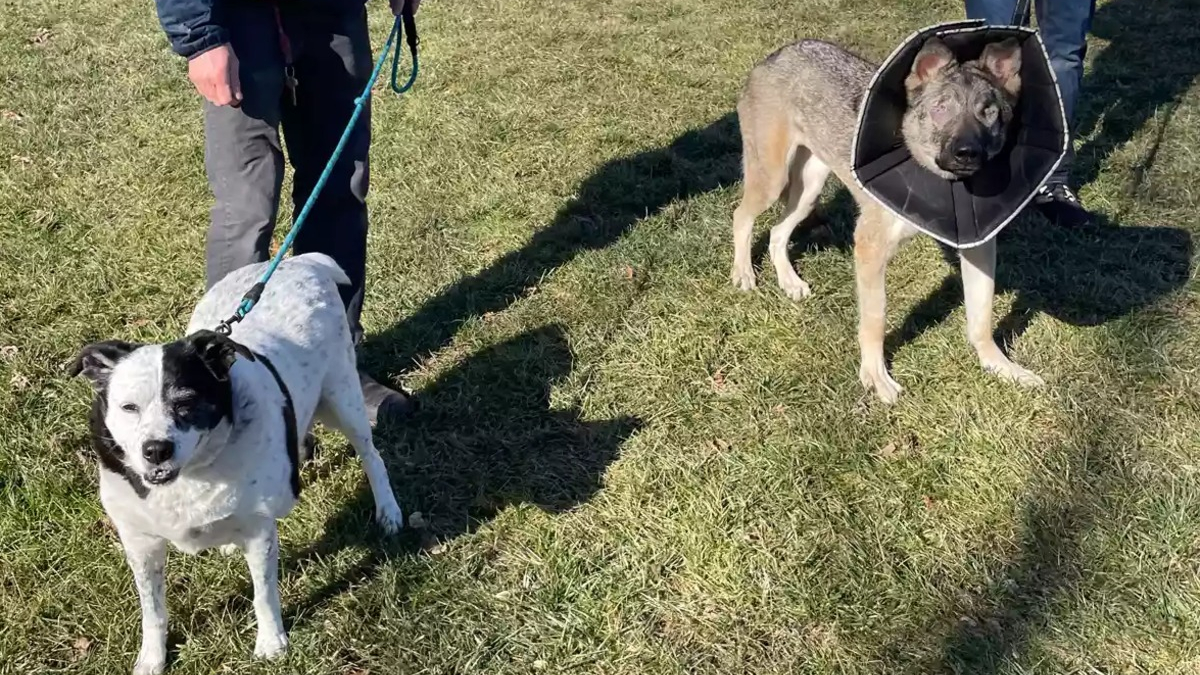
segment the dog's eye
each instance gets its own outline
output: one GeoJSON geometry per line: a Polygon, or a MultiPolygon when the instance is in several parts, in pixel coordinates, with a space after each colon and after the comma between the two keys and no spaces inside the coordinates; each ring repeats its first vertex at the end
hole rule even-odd
{"type": "Polygon", "coordinates": [[[139,413],[139,408],[136,404],[132,403],[126,403],[120,406],[120,408],[123,411],[129,413],[139,413]]]}
{"type": "Polygon", "coordinates": [[[186,417],[193,411],[190,405],[179,404],[175,406],[175,415],[179,417],[186,417]]]}
{"type": "Polygon", "coordinates": [[[939,124],[945,121],[949,117],[948,106],[945,102],[940,102],[933,105],[930,110],[930,115],[934,122],[939,124]]]}

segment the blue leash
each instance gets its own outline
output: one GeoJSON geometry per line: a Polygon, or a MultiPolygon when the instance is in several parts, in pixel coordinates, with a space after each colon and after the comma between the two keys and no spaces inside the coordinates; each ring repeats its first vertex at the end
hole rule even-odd
{"type": "Polygon", "coordinates": [[[403,85],[397,85],[400,48],[396,49],[393,55],[391,78],[391,89],[399,95],[409,90],[417,79],[419,64],[417,47],[419,40],[410,6],[408,4],[396,19],[382,52],[362,93],[355,101],[355,109],[332,154],[303,207],[267,268],[257,281],[243,297],[233,315],[217,324],[216,332],[226,336],[230,334],[234,323],[240,322],[258,302],[267,282],[275,272],[293,243],[341,155],[370,96],[397,35],[407,32],[406,37],[413,63],[411,73],[403,85]]]}

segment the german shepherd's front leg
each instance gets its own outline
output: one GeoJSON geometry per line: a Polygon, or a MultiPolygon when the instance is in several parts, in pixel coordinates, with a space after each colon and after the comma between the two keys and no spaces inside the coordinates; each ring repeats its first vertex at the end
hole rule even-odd
{"type": "Polygon", "coordinates": [[[981,245],[960,251],[960,261],[966,308],[968,340],[977,352],[981,365],[985,370],[1029,388],[1045,384],[1040,377],[1011,361],[995,343],[993,335],[993,318],[994,278],[996,263],[996,243],[994,239],[981,245]]]}
{"type": "Polygon", "coordinates": [[[901,243],[912,236],[916,231],[909,225],[872,206],[861,205],[862,211],[855,229],[855,260],[859,316],[859,338],[861,357],[859,374],[861,383],[869,390],[873,390],[883,403],[894,404],[903,388],[889,375],[884,353],[884,342],[886,327],[886,267],[901,243]]]}

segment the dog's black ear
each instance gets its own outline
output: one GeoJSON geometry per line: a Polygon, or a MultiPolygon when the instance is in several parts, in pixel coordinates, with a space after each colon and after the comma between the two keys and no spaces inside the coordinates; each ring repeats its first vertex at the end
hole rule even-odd
{"type": "Polygon", "coordinates": [[[255,360],[252,352],[244,346],[223,335],[209,329],[203,329],[185,338],[196,350],[207,367],[218,380],[224,381],[228,379],[230,370],[237,357],[241,356],[251,361],[255,360]]]}
{"type": "Polygon", "coordinates": [[[943,69],[957,61],[954,54],[940,38],[931,37],[924,43],[913,62],[911,72],[906,81],[906,86],[911,89],[926,83],[943,69]]]}
{"type": "Polygon", "coordinates": [[[68,375],[73,377],[82,374],[89,379],[97,389],[102,388],[106,383],[113,368],[120,360],[143,344],[114,340],[89,344],[82,349],[68,370],[68,375]]]}
{"type": "Polygon", "coordinates": [[[1016,95],[1020,88],[1020,79],[1019,75],[1022,64],[1022,45],[1014,38],[1008,38],[999,42],[989,43],[984,49],[980,57],[979,61],[983,68],[995,78],[997,83],[1010,94],[1016,95]]]}

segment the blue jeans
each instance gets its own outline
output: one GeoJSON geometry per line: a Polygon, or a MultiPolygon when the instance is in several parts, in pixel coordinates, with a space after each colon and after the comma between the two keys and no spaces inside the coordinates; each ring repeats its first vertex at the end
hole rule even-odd
{"type": "MultiPolygon", "coordinates": [[[[1072,125],[1083,74],[1083,63],[1086,50],[1086,36],[1090,28],[1095,9],[1095,0],[1034,0],[1038,30],[1044,43],[1062,95],[1068,121],[1072,125]]],[[[1018,0],[965,0],[967,18],[984,20],[991,24],[1009,25],[1018,0]]],[[[1073,141],[1065,158],[1050,182],[1066,182],[1074,156],[1073,141]]]]}

